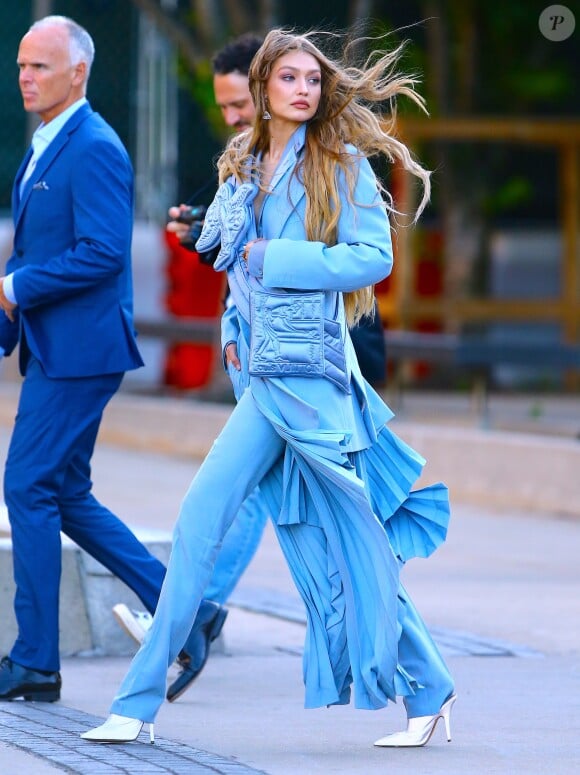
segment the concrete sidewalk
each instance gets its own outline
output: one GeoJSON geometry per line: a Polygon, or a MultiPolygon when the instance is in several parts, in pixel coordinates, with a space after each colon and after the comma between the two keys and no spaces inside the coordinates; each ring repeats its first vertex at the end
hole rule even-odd
{"type": "MultiPolygon", "coordinates": [[[[580,724],[580,574],[578,563],[580,521],[558,509],[521,510],[507,505],[453,499],[453,519],[447,543],[428,561],[415,560],[404,569],[404,582],[443,650],[456,680],[459,697],[452,720],[453,742],[448,746],[439,727],[427,748],[404,750],[374,749],[372,741],[405,725],[402,704],[371,714],[348,707],[304,711],[300,659],[305,627],[300,621],[301,605],[269,525],[261,546],[233,598],[225,629],[225,652],[213,655],[198,682],[177,703],[163,705],[156,722],[157,746],[148,746],[144,732],[139,742],[123,746],[94,746],[79,740],[78,733],[107,715],[110,701],[128,665],[128,658],[66,658],[63,663],[63,692],[60,704],[0,703],[0,771],[7,775],[64,771],[89,774],[122,772],[247,773],[259,771],[274,775],[328,775],[403,773],[462,775],[473,773],[571,774],[580,771],[577,737],[580,724]]],[[[94,460],[95,494],[132,525],[169,530],[199,460],[173,448],[124,442],[111,436],[99,443],[94,460]]],[[[545,467],[528,473],[535,488],[550,464],[554,438],[544,447],[545,467]]],[[[207,406],[205,431],[221,422],[227,408],[207,406]]],[[[541,438],[527,437],[528,444],[540,460],[541,438]]],[[[0,449],[4,451],[9,432],[8,425],[0,429],[0,449]]],[[[411,444],[406,424],[401,421],[397,432],[411,444]]],[[[124,397],[115,410],[131,414],[124,397]]],[[[119,436],[125,433],[120,422],[116,425],[119,436]]],[[[196,428],[199,444],[203,428],[196,428]]],[[[509,471],[499,473],[509,481],[509,471]]]]}

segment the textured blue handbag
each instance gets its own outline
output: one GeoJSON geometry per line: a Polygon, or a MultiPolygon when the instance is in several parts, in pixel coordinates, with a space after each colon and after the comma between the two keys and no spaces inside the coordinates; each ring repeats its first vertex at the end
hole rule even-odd
{"type": "Polygon", "coordinates": [[[350,391],[340,325],[337,320],[325,318],[325,294],[321,292],[308,292],[276,294],[250,290],[250,318],[251,332],[249,370],[251,376],[274,377],[301,376],[306,377],[326,377],[346,392],[350,391]]]}

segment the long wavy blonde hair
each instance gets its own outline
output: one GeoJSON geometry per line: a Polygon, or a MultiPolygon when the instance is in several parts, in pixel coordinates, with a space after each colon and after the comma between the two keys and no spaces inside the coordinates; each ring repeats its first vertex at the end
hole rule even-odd
{"type": "MultiPolygon", "coordinates": [[[[421,180],[423,195],[414,216],[415,221],[430,198],[430,173],[414,160],[408,148],[393,135],[396,111],[395,98],[403,94],[425,111],[424,99],[415,91],[416,80],[411,76],[398,73],[395,69],[405,43],[390,52],[373,51],[362,66],[348,65],[349,45],[344,48],[340,60],[327,57],[312,40],[318,35],[314,32],[298,34],[282,29],[274,29],[268,33],[252,62],[249,73],[249,86],[256,109],[256,118],[251,129],[233,136],[218,161],[220,183],[232,175],[239,181],[247,179],[249,171],[257,169],[256,158],[269,149],[269,133],[267,123],[261,119],[267,104],[267,85],[274,63],[283,55],[297,51],[305,52],[316,58],[321,70],[321,98],[316,114],[307,124],[305,153],[295,172],[304,186],[306,196],[305,229],[308,240],[321,241],[330,246],[336,244],[339,221],[343,204],[339,192],[337,171],[343,171],[347,183],[349,205],[353,205],[356,157],[346,149],[347,144],[353,144],[360,154],[369,157],[383,154],[390,162],[399,161],[405,169],[421,180]],[[384,120],[384,104],[389,103],[389,118],[384,120]]],[[[347,320],[351,326],[374,309],[374,287],[368,286],[344,295],[347,320]]],[[[393,200],[381,182],[376,180],[388,210],[394,212],[393,200]]]]}

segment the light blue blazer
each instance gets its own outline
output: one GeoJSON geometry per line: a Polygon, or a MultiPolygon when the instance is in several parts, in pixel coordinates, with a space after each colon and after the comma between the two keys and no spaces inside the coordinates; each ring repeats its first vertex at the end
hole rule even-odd
{"type": "MultiPolygon", "coordinates": [[[[248,372],[250,321],[248,298],[249,288],[262,292],[307,291],[324,291],[328,316],[337,317],[341,327],[349,380],[354,380],[362,397],[363,409],[369,409],[365,395],[368,386],[362,377],[350,339],[342,305],[342,293],[377,283],[391,272],[393,260],[389,220],[370,163],[352,147],[348,148],[355,159],[354,207],[343,206],[339,223],[337,245],[331,246],[307,240],[304,226],[305,190],[294,171],[304,149],[306,126],[299,127],[289,141],[271,184],[271,193],[264,199],[258,221],[254,216],[252,187],[241,204],[236,201],[236,194],[242,187],[230,180],[232,194],[227,204],[213,205],[207,213],[204,248],[222,239],[222,251],[215,268],[227,269],[231,297],[222,321],[222,347],[236,341],[242,370],[228,367],[237,398],[251,382],[248,372]],[[269,241],[257,276],[248,276],[240,256],[245,242],[259,236],[269,241]]],[[[348,399],[324,380],[287,377],[286,381],[291,388],[319,407],[327,419],[322,419],[323,426],[349,426],[357,423],[348,399]]],[[[376,429],[393,415],[380,401],[376,406],[379,415],[370,422],[376,429]]],[[[346,181],[341,173],[338,186],[346,203],[346,181]]]]}

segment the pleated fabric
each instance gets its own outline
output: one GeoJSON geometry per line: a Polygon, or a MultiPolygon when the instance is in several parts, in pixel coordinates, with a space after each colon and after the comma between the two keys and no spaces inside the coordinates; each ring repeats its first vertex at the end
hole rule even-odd
{"type": "Polygon", "coordinates": [[[257,406],[287,444],[282,466],[276,466],[261,483],[261,490],[274,520],[279,542],[306,608],[307,626],[303,664],[306,708],[349,703],[352,689],[356,708],[379,709],[398,696],[412,695],[421,685],[398,664],[399,641],[406,608],[399,596],[399,565],[414,556],[427,556],[445,539],[449,513],[446,487],[440,484],[410,492],[426,461],[383,425],[372,446],[358,452],[346,452],[348,433],[311,428],[299,430],[286,424],[283,413],[264,382],[252,390],[257,406]]]}
{"type": "Polygon", "coordinates": [[[427,558],[446,540],[450,514],[448,487],[440,482],[412,491],[412,487],[421,473],[425,460],[386,426],[377,435],[377,441],[362,453],[364,464],[364,476],[367,480],[372,507],[385,529],[394,553],[403,562],[416,557],[427,558]]]}
{"type": "MultiPolygon", "coordinates": [[[[223,539],[243,500],[259,484],[295,584],[305,604],[307,620],[303,666],[306,708],[349,703],[353,694],[355,707],[378,710],[400,695],[419,716],[437,711],[453,683],[431,639],[399,583],[400,565],[414,554],[424,556],[443,540],[447,527],[448,509],[443,485],[412,492],[410,488],[421,470],[423,460],[383,424],[363,448],[351,449],[352,434],[320,425],[314,407],[296,394],[291,402],[287,384],[283,392],[269,380],[256,379],[243,395],[186,493],[174,533],[173,547],[154,620],[111,706],[111,712],[152,722],[164,697],[166,673],[188,636],[223,539]]],[[[358,422],[360,442],[365,424],[358,422]]]]}

